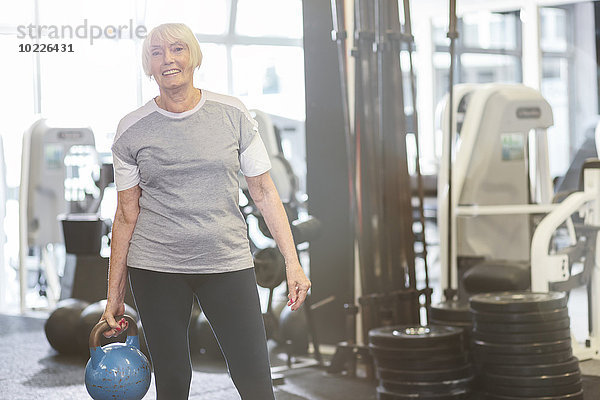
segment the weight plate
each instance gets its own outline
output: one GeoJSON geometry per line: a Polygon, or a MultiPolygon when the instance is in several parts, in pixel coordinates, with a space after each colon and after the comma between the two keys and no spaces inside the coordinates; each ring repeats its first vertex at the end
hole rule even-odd
{"type": "Polygon", "coordinates": [[[383,368],[377,368],[378,379],[388,381],[425,382],[434,382],[455,380],[469,377],[473,374],[473,370],[470,364],[465,365],[460,367],[447,369],[438,369],[427,371],[419,371],[409,370],[412,365],[406,365],[404,370],[398,370],[383,368]]]}
{"type": "Polygon", "coordinates": [[[562,292],[500,292],[496,293],[477,294],[471,297],[469,302],[472,309],[477,311],[488,312],[531,312],[548,311],[560,308],[566,307],[568,299],[566,293],[562,292]]]}
{"type": "Polygon", "coordinates": [[[256,280],[258,285],[265,288],[275,288],[281,284],[286,278],[286,270],[285,261],[279,250],[276,248],[266,248],[260,250],[254,254],[253,258],[255,269],[256,280]]]}
{"type": "Polygon", "coordinates": [[[536,333],[548,331],[552,331],[569,328],[570,326],[570,320],[568,317],[561,320],[535,323],[499,323],[481,322],[475,321],[473,325],[473,329],[481,332],[498,333],[536,333]]]}
{"type": "Polygon", "coordinates": [[[439,394],[404,394],[391,392],[387,390],[382,387],[377,387],[377,396],[379,400],[466,400],[470,399],[471,395],[471,391],[467,389],[463,389],[457,390],[451,392],[439,394]]]}
{"type": "Polygon", "coordinates": [[[582,384],[580,380],[579,382],[567,385],[540,387],[518,387],[498,385],[485,385],[485,389],[487,392],[494,393],[501,395],[526,397],[540,396],[538,397],[551,396],[562,396],[570,394],[577,393],[582,390],[582,384]]]}
{"type": "Polygon", "coordinates": [[[377,368],[383,368],[395,370],[404,370],[409,369],[415,371],[433,371],[442,369],[461,368],[469,364],[469,358],[467,353],[460,353],[462,354],[447,356],[436,356],[425,359],[410,360],[394,358],[384,354],[379,356],[374,354],[374,360],[377,368]]]}
{"type": "Polygon", "coordinates": [[[555,396],[533,397],[529,397],[525,398],[521,397],[505,396],[497,394],[484,393],[482,400],[584,400],[583,391],[578,391],[580,392],[564,395],[555,396]]]}
{"type": "Polygon", "coordinates": [[[471,315],[468,302],[451,300],[431,305],[429,314],[429,318],[434,320],[447,321],[466,322],[471,323],[471,315]]]}
{"type": "Polygon", "coordinates": [[[514,313],[486,312],[482,312],[471,310],[473,316],[473,320],[479,322],[506,323],[532,323],[553,321],[563,319],[568,316],[568,308],[560,308],[555,310],[536,312],[514,313]]]}
{"type": "Polygon", "coordinates": [[[508,376],[486,373],[484,374],[483,379],[486,385],[497,385],[521,387],[530,387],[553,386],[569,385],[577,383],[581,381],[581,375],[579,371],[574,371],[559,375],[547,375],[524,377],[508,376]]]}
{"type": "Polygon", "coordinates": [[[572,357],[572,349],[562,351],[553,353],[542,354],[524,355],[486,354],[483,354],[478,351],[474,351],[475,358],[479,364],[494,364],[517,365],[527,365],[548,364],[564,362],[572,357]]]}
{"type": "Polygon", "coordinates": [[[501,343],[526,344],[529,343],[555,341],[570,338],[571,333],[569,329],[562,329],[560,330],[543,332],[523,333],[499,334],[500,333],[481,332],[475,329],[471,334],[473,339],[480,340],[488,342],[501,343]]]}
{"type": "Polygon", "coordinates": [[[488,373],[509,376],[514,376],[518,377],[527,376],[556,375],[564,374],[575,371],[579,371],[579,360],[575,356],[565,361],[555,363],[532,365],[486,365],[484,370],[488,373]]]}
{"type": "Polygon", "coordinates": [[[501,344],[482,341],[474,339],[473,344],[475,351],[487,354],[503,354],[518,355],[541,354],[545,354],[567,350],[571,349],[571,338],[558,341],[550,342],[543,342],[523,344],[501,344]]]}
{"type": "Polygon", "coordinates": [[[461,344],[453,347],[441,347],[419,348],[396,348],[380,346],[372,344],[369,344],[369,348],[372,354],[376,357],[380,356],[389,357],[406,360],[406,361],[417,360],[439,356],[448,356],[460,354],[463,350],[461,344]]]}
{"type": "Polygon", "coordinates": [[[380,346],[394,348],[410,348],[408,349],[437,347],[440,348],[460,348],[462,340],[463,329],[449,326],[433,326],[401,326],[377,328],[369,331],[369,342],[375,345],[380,346]]]}
{"type": "Polygon", "coordinates": [[[471,328],[473,324],[472,321],[467,322],[453,321],[448,321],[430,318],[429,323],[431,325],[437,325],[448,326],[466,328],[471,328]]]}
{"type": "Polygon", "coordinates": [[[455,390],[461,390],[470,389],[474,378],[473,376],[457,380],[436,382],[410,382],[388,381],[380,381],[380,386],[389,391],[394,393],[411,394],[443,394],[451,392],[455,390]]]}

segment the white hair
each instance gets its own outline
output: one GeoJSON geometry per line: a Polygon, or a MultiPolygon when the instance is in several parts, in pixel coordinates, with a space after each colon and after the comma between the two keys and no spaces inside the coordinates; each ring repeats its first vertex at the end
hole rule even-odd
{"type": "Polygon", "coordinates": [[[148,76],[152,76],[151,69],[151,44],[154,39],[168,43],[173,43],[178,41],[186,44],[190,52],[190,64],[193,69],[200,67],[203,55],[197,40],[191,29],[184,24],[180,23],[167,23],[154,27],[146,37],[143,43],[142,52],[142,63],[144,72],[148,76]]]}

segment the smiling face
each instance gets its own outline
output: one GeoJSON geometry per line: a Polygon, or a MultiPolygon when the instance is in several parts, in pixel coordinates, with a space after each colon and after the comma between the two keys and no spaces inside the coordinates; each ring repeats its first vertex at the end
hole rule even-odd
{"type": "Polygon", "coordinates": [[[193,70],[190,60],[190,52],[188,47],[185,43],[178,41],[169,43],[164,41],[157,40],[153,40],[150,47],[150,63],[152,75],[161,89],[173,89],[187,85],[192,85],[193,81],[193,70]]]}

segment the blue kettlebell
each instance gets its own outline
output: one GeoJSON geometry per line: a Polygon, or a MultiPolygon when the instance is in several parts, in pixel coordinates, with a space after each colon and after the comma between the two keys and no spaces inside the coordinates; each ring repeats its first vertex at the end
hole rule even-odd
{"type": "Polygon", "coordinates": [[[120,399],[125,400],[141,400],[148,391],[151,379],[151,370],[149,362],[145,355],[140,351],[140,347],[136,322],[130,316],[116,317],[117,321],[123,317],[128,323],[126,343],[113,343],[100,347],[101,334],[111,328],[104,319],[94,326],[90,334],[89,343],[91,357],[86,366],[85,375],[85,383],[87,391],[94,400],[120,399]]]}

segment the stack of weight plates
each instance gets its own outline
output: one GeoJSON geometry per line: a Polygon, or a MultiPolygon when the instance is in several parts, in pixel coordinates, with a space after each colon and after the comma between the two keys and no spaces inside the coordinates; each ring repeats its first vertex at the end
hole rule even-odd
{"type": "Polygon", "coordinates": [[[472,320],[468,302],[452,300],[448,300],[443,302],[431,305],[429,312],[429,325],[435,325],[452,326],[462,328],[464,331],[464,339],[465,349],[469,349],[471,341],[472,320]]]}
{"type": "Polygon", "coordinates": [[[433,400],[451,400],[468,399],[472,392],[473,372],[463,345],[463,329],[446,326],[397,326],[374,329],[369,332],[369,347],[375,363],[379,384],[377,391],[379,400],[401,400],[410,399],[433,400]]]}
{"type": "Polygon", "coordinates": [[[583,400],[583,395],[578,360],[572,355],[566,294],[562,293],[503,292],[475,295],[470,300],[470,304],[474,326],[472,334],[473,342],[473,356],[484,400],[583,400]]]}

